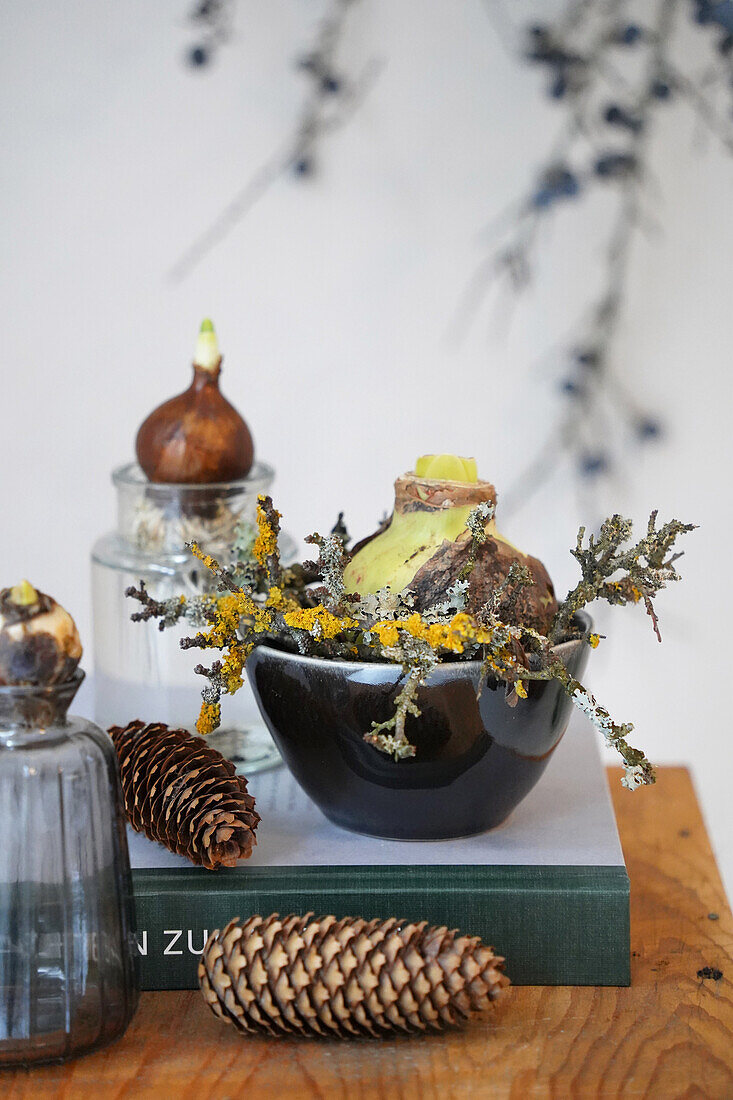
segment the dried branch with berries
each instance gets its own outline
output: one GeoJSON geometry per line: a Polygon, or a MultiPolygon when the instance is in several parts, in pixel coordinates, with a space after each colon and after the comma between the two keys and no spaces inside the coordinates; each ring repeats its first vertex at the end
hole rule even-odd
{"type": "Polygon", "coordinates": [[[555,217],[601,192],[612,200],[609,217],[600,230],[603,264],[600,290],[578,302],[567,339],[542,359],[561,402],[545,444],[529,460],[508,497],[511,506],[520,507],[563,464],[570,464],[584,484],[597,491],[602,478],[622,471],[629,444],[643,446],[661,438],[664,426],[636,381],[639,365],[619,363],[615,350],[628,299],[630,260],[637,237],[658,227],[653,213],[664,177],[651,139],[662,114],[685,107],[725,153],[733,153],[730,90],[733,85],[733,5],[719,0],[650,0],[634,4],[621,0],[565,0],[549,21],[537,5],[540,20],[526,27],[507,26],[504,6],[489,4],[485,7],[519,58],[543,74],[546,94],[564,114],[545,161],[533,169],[525,194],[495,221],[488,250],[470,281],[455,324],[460,331],[500,283],[519,296],[533,281],[545,232],[555,217]],[[707,56],[701,66],[695,59],[696,27],[704,37],[707,56]]]}

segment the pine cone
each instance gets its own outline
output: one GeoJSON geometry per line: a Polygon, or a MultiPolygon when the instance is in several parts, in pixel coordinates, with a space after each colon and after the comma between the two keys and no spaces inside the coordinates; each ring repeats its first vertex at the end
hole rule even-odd
{"type": "Polygon", "coordinates": [[[376,1036],[397,1030],[414,1033],[456,1024],[488,1005],[509,982],[502,972],[504,961],[476,937],[458,936],[455,931],[391,919],[366,921],[358,918],[313,917],[312,912],[304,917],[252,916],[241,925],[238,918],[209,936],[198,967],[199,980],[205,1000],[216,1015],[247,1033],[353,1036],[376,1036]]]}
{"type": "Polygon", "coordinates": [[[229,866],[249,857],[256,842],[255,833],[260,818],[254,808],[256,800],[247,792],[247,780],[237,775],[233,764],[208,745],[205,740],[180,729],[170,729],[164,724],[145,724],[137,720],[124,727],[111,727],[109,731],[117,751],[127,816],[133,828],[206,869],[229,866]]]}

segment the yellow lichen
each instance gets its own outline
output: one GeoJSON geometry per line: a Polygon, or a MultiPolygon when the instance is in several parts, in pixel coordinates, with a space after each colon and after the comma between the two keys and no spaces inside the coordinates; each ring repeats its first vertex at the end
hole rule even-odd
{"type": "Polygon", "coordinates": [[[240,645],[230,647],[222,663],[222,680],[226,693],[232,695],[236,693],[243,684],[242,674],[247,657],[251,651],[252,646],[240,645]]]}
{"type": "Polygon", "coordinates": [[[387,647],[396,645],[399,640],[399,632],[404,631],[414,637],[425,641],[434,650],[442,649],[457,653],[463,653],[467,645],[491,641],[492,630],[482,627],[472,616],[464,612],[459,612],[447,623],[426,623],[418,612],[413,612],[409,617],[395,620],[381,620],[369,627],[369,632],[376,635],[381,645],[387,647]]]}
{"type": "MultiPolygon", "coordinates": [[[[212,597],[212,601],[215,605],[217,610],[217,617],[209,632],[203,636],[212,639],[210,645],[215,648],[219,643],[216,639],[235,630],[242,616],[256,616],[261,610],[261,605],[257,604],[246,592],[239,590],[234,592],[228,592],[222,595],[212,597]]],[[[211,571],[217,575],[220,571],[219,563],[210,555],[204,553],[200,548],[197,543],[193,542],[190,547],[193,554],[211,571]]]]}
{"type": "Polygon", "coordinates": [[[528,696],[527,688],[525,684],[522,680],[517,680],[514,684],[514,689],[517,695],[522,699],[526,699],[528,696]]]}
{"type": "Polygon", "coordinates": [[[209,630],[204,636],[211,648],[218,648],[227,643],[228,639],[236,635],[241,619],[245,615],[257,615],[261,611],[250,597],[242,593],[227,593],[216,600],[216,618],[209,630]]]}
{"type": "Polygon", "coordinates": [[[218,727],[220,723],[221,709],[219,703],[203,703],[201,707],[198,719],[196,723],[197,732],[202,736],[206,736],[218,727]]]}
{"type": "Polygon", "coordinates": [[[399,639],[399,628],[401,624],[397,621],[387,620],[378,622],[369,628],[369,634],[376,634],[381,645],[387,647],[396,645],[399,639]]]}
{"type": "Polygon", "coordinates": [[[265,606],[276,611],[289,612],[299,610],[300,606],[294,598],[285,594],[280,587],[273,585],[270,589],[267,598],[265,602],[265,606]]]}
{"type": "Polygon", "coordinates": [[[625,578],[624,580],[612,582],[608,582],[606,586],[607,589],[616,593],[621,597],[629,600],[635,603],[640,601],[643,597],[642,591],[633,583],[629,583],[629,579],[625,578]]]}
{"type": "Polygon", "coordinates": [[[590,645],[593,649],[597,648],[600,642],[600,636],[595,633],[591,633],[588,640],[590,645]]]}
{"type": "MultiPolygon", "coordinates": [[[[262,494],[258,498],[256,518],[258,532],[253,545],[253,555],[258,564],[269,573],[267,565],[267,559],[278,552],[277,535],[269,519],[264,507],[266,499],[262,494]]],[[[281,515],[278,511],[274,513],[279,519],[281,515]]]]}
{"type": "Polygon", "coordinates": [[[358,623],[352,618],[340,618],[326,609],[322,604],[312,608],[297,608],[284,614],[284,622],[291,628],[305,630],[318,639],[333,639],[344,631],[358,627],[358,623]]]}
{"type": "Polygon", "coordinates": [[[433,624],[427,627],[426,641],[435,649],[441,648],[457,653],[463,653],[467,645],[491,641],[493,630],[481,626],[474,617],[464,612],[459,612],[447,623],[441,623],[433,624]]]}
{"type": "Polygon", "coordinates": [[[209,569],[215,573],[219,567],[215,559],[210,555],[204,553],[199,546],[197,542],[193,541],[190,545],[191,553],[197,558],[209,569]]]}

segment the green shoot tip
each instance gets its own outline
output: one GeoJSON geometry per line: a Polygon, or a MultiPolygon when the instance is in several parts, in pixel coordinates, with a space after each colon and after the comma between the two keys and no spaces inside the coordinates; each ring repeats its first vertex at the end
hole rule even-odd
{"type": "Polygon", "coordinates": [[[38,598],[38,591],[25,579],[18,584],[12,587],[10,594],[10,601],[17,606],[29,606],[37,602],[38,598]]]}

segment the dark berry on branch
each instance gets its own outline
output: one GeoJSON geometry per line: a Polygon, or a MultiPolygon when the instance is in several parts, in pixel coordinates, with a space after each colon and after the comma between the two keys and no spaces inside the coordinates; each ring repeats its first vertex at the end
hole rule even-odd
{"type": "Polygon", "coordinates": [[[594,166],[594,171],[597,176],[607,178],[617,178],[629,174],[637,168],[637,158],[631,154],[621,153],[607,153],[597,159],[594,166]]]}
{"type": "Polygon", "coordinates": [[[636,435],[642,440],[649,441],[657,438],[661,435],[662,429],[661,424],[656,420],[650,417],[641,417],[636,424],[636,435]]]}
{"type": "Polygon", "coordinates": [[[567,395],[573,397],[580,396],[582,392],[582,386],[575,380],[570,378],[563,381],[561,385],[561,391],[567,395]]]}
{"type": "Polygon", "coordinates": [[[191,49],[188,56],[189,64],[195,67],[200,67],[206,65],[209,60],[209,54],[207,50],[204,46],[196,46],[191,49]]]}
{"type": "Polygon", "coordinates": [[[563,72],[558,72],[553,81],[550,88],[550,94],[552,98],[560,99],[566,94],[568,87],[567,78],[563,72]]]}
{"type": "Polygon", "coordinates": [[[607,123],[628,129],[636,133],[640,132],[643,127],[643,121],[633,116],[616,104],[611,104],[605,109],[603,117],[607,123]]]}
{"type": "Polygon", "coordinates": [[[532,199],[532,204],[537,208],[543,208],[548,206],[558,199],[573,197],[579,193],[580,185],[577,176],[567,168],[562,165],[548,170],[541,178],[539,186],[532,199]]]}
{"type": "Polygon", "coordinates": [[[629,25],[619,28],[615,36],[615,41],[624,45],[633,45],[641,38],[642,34],[641,28],[633,23],[629,25]]]}
{"type": "Polygon", "coordinates": [[[296,175],[304,177],[313,173],[313,162],[311,158],[306,156],[304,156],[294,160],[293,169],[296,175]]]}
{"type": "Polygon", "coordinates": [[[609,462],[607,456],[602,452],[588,452],[581,457],[580,468],[582,475],[586,477],[594,477],[606,471],[609,467],[609,462]]]}
{"type": "Polygon", "coordinates": [[[726,31],[733,32],[733,0],[716,0],[712,3],[706,0],[705,4],[706,16],[703,22],[711,22],[723,27],[726,31]]]}
{"type": "Polygon", "coordinates": [[[576,361],[582,366],[587,369],[597,369],[601,362],[601,353],[596,349],[588,348],[577,350],[575,357],[576,361]]]}
{"type": "Polygon", "coordinates": [[[562,171],[558,186],[558,190],[567,197],[571,197],[577,194],[579,190],[579,182],[576,176],[572,173],[568,171],[562,171]]]}
{"type": "Polygon", "coordinates": [[[198,5],[194,13],[193,18],[198,19],[207,20],[218,14],[219,6],[218,2],[215,0],[203,0],[198,5]]]}
{"type": "Polygon", "coordinates": [[[341,89],[341,83],[339,79],[331,75],[323,76],[321,83],[321,87],[324,92],[328,94],[337,94],[341,89]]]}
{"type": "Polygon", "coordinates": [[[652,95],[656,98],[662,100],[668,99],[671,94],[671,88],[668,82],[660,79],[653,82],[650,90],[652,95]]]}

